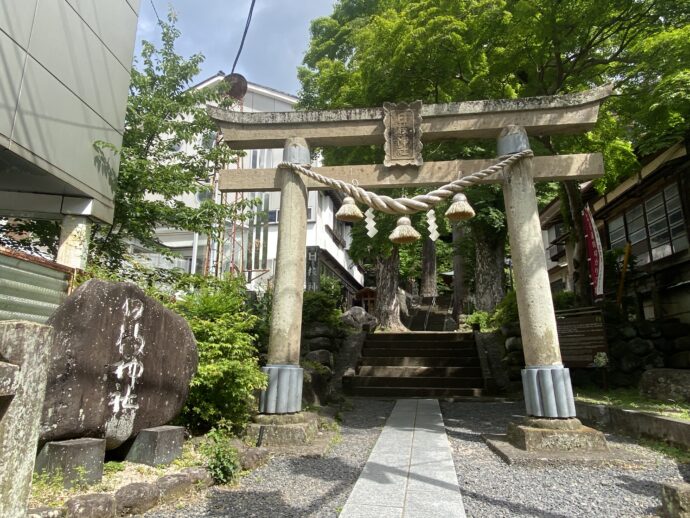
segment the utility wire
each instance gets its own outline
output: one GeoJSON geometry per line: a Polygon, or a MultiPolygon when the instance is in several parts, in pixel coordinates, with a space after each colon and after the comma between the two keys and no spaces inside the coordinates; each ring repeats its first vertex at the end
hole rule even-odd
{"type": "Polygon", "coordinates": [[[154,12],[159,24],[161,23],[161,20],[159,16],[155,6],[153,0],[150,0],[150,2],[154,12]]]}
{"type": "Polygon", "coordinates": [[[240,45],[235,59],[232,67],[231,74],[235,72],[234,71],[242,51],[243,47],[248,31],[251,22],[252,16],[253,11],[256,0],[252,0],[250,6],[249,12],[240,45]]]}

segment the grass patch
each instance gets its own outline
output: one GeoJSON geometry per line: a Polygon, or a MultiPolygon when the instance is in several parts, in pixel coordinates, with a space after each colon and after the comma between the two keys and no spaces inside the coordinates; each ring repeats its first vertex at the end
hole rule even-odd
{"type": "Polygon", "coordinates": [[[645,438],[639,440],[639,444],[673,459],[679,463],[686,464],[690,463],[690,451],[674,446],[668,444],[661,441],[650,439],[643,439],[645,438]]]}
{"type": "Polygon", "coordinates": [[[585,403],[601,404],[619,408],[647,412],[669,417],[675,418],[690,422],[690,405],[682,402],[654,400],[640,395],[637,389],[628,388],[626,389],[622,388],[605,391],[601,389],[594,388],[576,389],[576,400],[585,403]]]}

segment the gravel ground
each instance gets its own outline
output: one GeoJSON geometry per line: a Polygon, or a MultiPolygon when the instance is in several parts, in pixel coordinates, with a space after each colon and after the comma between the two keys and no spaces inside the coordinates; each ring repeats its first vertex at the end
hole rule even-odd
{"type": "Polygon", "coordinates": [[[490,451],[480,438],[480,433],[505,433],[507,422],[519,415],[524,415],[524,405],[515,403],[443,403],[442,409],[467,516],[473,518],[530,516],[552,518],[575,517],[635,517],[660,516],[661,483],[680,480],[690,476],[690,466],[678,466],[674,461],[630,440],[607,434],[607,441],[624,445],[640,459],[640,464],[629,469],[618,467],[510,467],[490,451]]]}
{"type": "Polygon", "coordinates": [[[341,429],[342,439],[329,450],[325,457],[302,457],[276,456],[265,465],[242,479],[236,488],[211,488],[205,497],[171,509],[160,508],[145,514],[147,518],[247,517],[272,518],[336,517],[344,505],[394,405],[395,401],[365,400],[353,400],[353,411],[345,412],[341,429]]]}
{"type": "MultiPolygon", "coordinates": [[[[473,518],[529,516],[551,518],[576,517],[634,517],[659,516],[661,483],[690,477],[690,467],[679,467],[674,461],[620,437],[608,435],[607,440],[626,445],[641,461],[640,465],[629,469],[618,467],[597,468],[577,467],[540,468],[510,467],[489,450],[480,437],[481,433],[505,433],[507,422],[524,413],[524,405],[515,403],[441,403],[467,516],[473,518]]],[[[308,457],[276,456],[267,464],[248,475],[235,488],[212,488],[202,497],[171,508],[160,508],[146,514],[147,518],[247,517],[272,518],[335,517],[344,505],[393,406],[395,401],[355,399],[353,410],[344,414],[341,440],[322,458],[308,457]]]]}

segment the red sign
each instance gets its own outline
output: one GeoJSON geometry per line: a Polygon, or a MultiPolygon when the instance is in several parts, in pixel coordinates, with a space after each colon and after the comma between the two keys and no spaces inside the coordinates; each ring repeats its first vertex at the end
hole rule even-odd
{"type": "Polygon", "coordinates": [[[603,252],[600,237],[591,212],[587,205],[582,212],[585,239],[591,283],[594,297],[597,298],[603,296],[604,291],[603,286],[604,269],[603,252]]]}

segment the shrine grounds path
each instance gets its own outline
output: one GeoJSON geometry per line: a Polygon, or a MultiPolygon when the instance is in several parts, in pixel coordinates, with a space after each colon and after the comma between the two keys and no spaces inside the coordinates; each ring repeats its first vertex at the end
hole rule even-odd
{"type": "MultiPolygon", "coordinates": [[[[640,460],[639,464],[623,467],[510,467],[488,449],[480,437],[481,433],[504,433],[508,422],[524,414],[524,405],[520,403],[490,402],[442,402],[441,407],[466,514],[473,518],[508,517],[535,517],[554,518],[577,517],[648,517],[661,515],[661,483],[690,479],[690,465],[679,465],[671,459],[619,436],[607,435],[609,441],[624,445],[640,460]]],[[[254,471],[233,488],[211,488],[205,495],[182,507],[160,508],[144,515],[150,518],[252,517],[269,518],[336,517],[343,507],[383,427],[395,404],[395,400],[354,399],[352,410],[344,413],[340,441],[323,457],[276,456],[266,465],[254,471]]]]}

